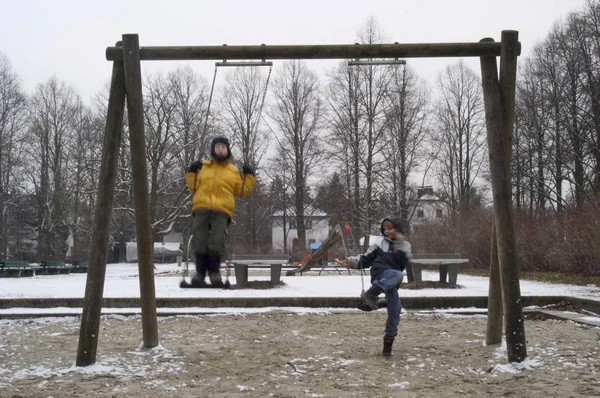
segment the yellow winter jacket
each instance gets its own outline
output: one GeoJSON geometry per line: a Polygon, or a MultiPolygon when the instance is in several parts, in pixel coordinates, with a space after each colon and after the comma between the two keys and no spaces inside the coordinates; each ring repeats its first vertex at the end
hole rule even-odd
{"type": "Polygon", "coordinates": [[[197,173],[187,172],[185,176],[187,186],[193,194],[192,207],[193,212],[199,209],[205,209],[225,212],[231,219],[235,206],[235,197],[247,197],[252,193],[256,180],[255,176],[248,174],[242,176],[237,168],[231,161],[219,162],[212,160],[205,160],[202,167],[197,173]]]}

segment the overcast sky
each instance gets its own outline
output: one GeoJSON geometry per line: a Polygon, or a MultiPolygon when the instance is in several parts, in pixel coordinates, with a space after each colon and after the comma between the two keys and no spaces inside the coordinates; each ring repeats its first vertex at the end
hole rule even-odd
{"type": "MultiPolygon", "coordinates": [[[[370,15],[376,18],[390,42],[476,42],[485,37],[492,37],[499,42],[501,30],[509,29],[518,30],[523,55],[527,55],[535,44],[545,37],[552,25],[570,11],[581,10],[587,0],[344,0],[318,0],[286,1],[282,0],[214,1],[99,0],[95,1],[53,0],[0,0],[0,51],[7,56],[29,92],[53,75],[71,84],[86,102],[105,85],[110,76],[110,64],[105,58],[105,48],[120,40],[123,33],[139,33],[141,46],[175,45],[268,44],[342,44],[355,42],[357,29],[370,15]]],[[[410,59],[409,64],[415,67],[420,76],[432,82],[446,65],[458,61],[451,59],[410,59]]],[[[193,61],[191,67],[211,81],[215,61],[193,61]]],[[[177,62],[154,61],[142,63],[143,70],[173,69],[177,62]]],[[[308,65],[321,75],[339,61],[308,61],[308,65]]],[[[477,59],[469,59],[468,64],[477,70],[479,64],[477,59]]],[[[222,81],[220,71],[216,82],[217,88],[222,81]]]]}

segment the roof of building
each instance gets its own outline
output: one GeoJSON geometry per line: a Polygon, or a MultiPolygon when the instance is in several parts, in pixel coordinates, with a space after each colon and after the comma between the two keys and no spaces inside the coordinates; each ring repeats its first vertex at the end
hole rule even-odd
{"type": "Polygon", "coordinates": [[[443,201],[439,196],[431,194],[424,194],[426,195],[422,195],[419,199],[419,201],[443,201]]]}
{"type": "MultiPolygon", "coordinates": [[[[304,216],[307,217],[326,217],[329,215],[321,210],[314,208],[311,206],[307,206],[304,210],[304,216]]],[[[296,213],[295,209],[293,206],[288,209],[287,208],[286,215],[289,217],[294,217],[296,213]]],[[[272,214],[273,217],[283,217],[283,211],[277,211],[272,214]]]]}

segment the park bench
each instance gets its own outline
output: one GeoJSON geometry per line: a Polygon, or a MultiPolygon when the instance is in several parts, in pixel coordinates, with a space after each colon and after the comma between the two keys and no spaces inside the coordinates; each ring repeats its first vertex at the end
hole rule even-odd
{"type": "Polygon", "coordinates": [[[45,260],[40,263],[40,267],[37,274],[44,275],[69,274],[73,267],[70,265],[65,265],[65,261],[59,260],[45,260]]]}
{"type": "Polygon", "coordinates": [[[34,276],[35,274],[36,267],[31,265],[29,261],[21,260],[2,260],[0,263],[0,277],[21,277],[34,276]]]}
{"type": "Polygon", "coordinates": [[[422,269],[427,266],[435,266],[439,268],[440,282],[447,282],[452,286],[456,286],[458,272],[460,265],[468,263],[469,259],[464,259],[460,253],[414,253],[412,258],[407,267],[406,271],[408,282],[418,282],[422,281],[422,269]]]}
{"type": "Polygon", "coordinates": [[[248,284],[248,274],[249,268],[257,268],[270,269],[270,281],[271,285],[276,285],[280,283],[282,268],[289,260],[289,255],[285,254],[231,254],[228,263],[234,267],[234,270],[237,284],[241,286],[248,284]]]}
{"type": "Polygon", "coordinates": [[[71,272],[74,273],[86,273],[88,270],[89,265],[89,261],[87,260],[72,260],[71,263],[71,272]]]}

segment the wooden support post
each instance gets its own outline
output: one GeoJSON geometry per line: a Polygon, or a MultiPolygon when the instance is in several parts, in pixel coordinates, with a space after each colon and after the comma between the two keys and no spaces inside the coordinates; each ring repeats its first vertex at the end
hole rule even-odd
{"type": "MultiPolygon", "coordinates": [[[[95,363],[96,357],[104,284],[105,280],[110,224],[112,210],[117,168],[123,125],[125,94],[124,69],[123,61],[115,61],[113,64],[105,130],[94,220],[94,227],[92,233],[90,253],[80,331],[76,362],[76,366],[88,366],[95,363]]],[[[122,45],[118,41],[117,46],[122,45]]]]}
{"type": "Polygon", "coordinates": [[[512,207],[511,170],[512,135],[514,120],[515,89],[517,52],[516,47],[518,31],[502,31],[501,72],[499,81],[495,57],[481,57],[482,78],[492,184],[495,226],[503,301],[503,308],[506,322],[505,332],[509,362],[520,362],[527,358],[524,323],[519,282],[519,272],[514,234],[512,207]]]}
{"type": "Polygon", "coordinates": [[[502,340],[503,312],[502,295],[499,264],[498,259],[497,240],[494,221],[492,219],[491,245],[490,256],[490,275],[489,284],[488,307],[486,342],[487,345],[499,344],[502,340]]]}
{"type": "Polygon", "coordinates": [[[496,212],[497,238],[503,297],[505,320],[505,332],[509,362],[522,362],[527,356],[525,329],[520,288],[519,273],[519,268],[514,230],[512,202],[511,164],[512,160],[512,141],[514,126],[515,90],[516,83],[518,47],[518,31],[502,31],[499,81],[501,101],[503,108],[501,114],[503,118],[503,133],[500,138],[503,145],[503,166],[501,171],[502,193],[502,199],[496,212]]]}
{"type": "Polygon", "coordinates": [[[137,246],[140,288],[140,297],[142,317],[143,339],[143,346],[149,348],[158,346],[158,333],[155,290],[153,256],[153,242],[150,216],[146,158],[141,73],[139,50],[139,39],[137,34],[123,34],[123,54],[128,114],[135,209],[137,246]]]}

